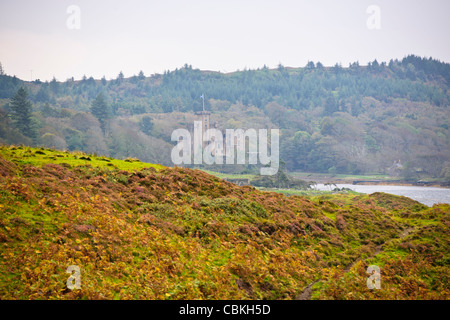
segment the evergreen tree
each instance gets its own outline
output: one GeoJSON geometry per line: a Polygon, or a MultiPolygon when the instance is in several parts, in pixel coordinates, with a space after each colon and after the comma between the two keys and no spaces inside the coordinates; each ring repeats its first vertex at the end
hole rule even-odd
{"type": "Polygon", "coordinates": [[[153,125],[152,118],[148,116],[144,116],[141,121],[140,124],[141,131],[148,135],[150,135],[151,131],[153,127],[153,125]]]}
{"type": "Polygon", "coordinates": [[[324,110],[324,115],[330,115],[333,113],[338,111],[338,105],[336,101],[336,100],[332,94],[329,94],[325,101],[324,110]]]}
{"type": "Polygon", "coordinates": [[[33,125],[32,114],[32,104],[28,99],[28,95],[26,90],[22,87],[20,87],[16,94],[15,94],[11,100],[10,105],[12,113],[11,117],[16,128],[24,135],[30,138],[35,139],[37,134],[35,129],[33,125]]]}
{"type": "Polygon", "coordinates": [[[48,86],[43,84],[37,93],[35,97],[35,101],[40,102],[48,102],[50,98],[49,92],[48,90],[48,86]]]}
{"type": "Polygon", "coordinates": [[[0,75],[5,75],[3,67],[0,61],[0,75]]]}
{"type": "Polygon", "coordinates": [[[49,85],[51,90],[54,94],[58,94],[59,90],[59,84],[56,79],[57,78],[53,77],[51,83],[50,81],[50,85],[49,85]]]}
{"type": "Polygon", "coordinates": [[[314,62],[310,61],[309,60],[306,66],[307,69],[314,69],[315,67],[315,66],[314,62]]]}
{"type": "Polygon", "coordinates": [[[91,108],[91,113],[97,118],[100,123],[100,126],[103,132],[106,133],[106,124],[108,119],[110,115],[109,108],[106,102],[104,95],[101,93],[93,100],[91,108]]]}

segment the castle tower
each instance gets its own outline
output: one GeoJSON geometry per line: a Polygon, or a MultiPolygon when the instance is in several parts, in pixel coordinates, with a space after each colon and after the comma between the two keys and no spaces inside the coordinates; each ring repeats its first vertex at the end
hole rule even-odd
{"type": "MultiPolygon", "coordinates": [[[[199,111],[195,113],[200,119],[198,120],[201,120],[201,127],[202,137],[205,137],[207,131],[210,127],[210,112],[206,111],[199,111]]],[[[207,142],[203,141],[202,144],[202,148],[205,148],[207,144],[207,142]]]]}
{"type": "MultiPolygon", "coordinates": [[[[203,103],[203,107],[202,111],[197,111],[195,114],[198,116],[200,116],[202,123],[202,136],[205,136],[206,131],[210,128],[210,113],[209,111],[205,111],[204,99],[204,95],[203,94],[199,97],[201,98],[203,103]]],[[[204,148],[206,144],[204,143],[206,142],[202,142],[202,147],[204,148]]]]}
{"type": "Polygon", "coordinates": [[[199,116],[201,116],[202,124],[202,132],[204,136],[205,134],[205,133],[209,128],[209,117],[211,113],[209,111],[205,111],[205,97],[203,94],[199,97],[202,99],[203,103],[203,110],[201,111],[197,111],[195,114],[199,116]]]}
{"type": "Polygon", "coordinates": [[[202,133],[205,134],[205,133],[210,127],[210,112],[208,111],[203,111],[205,110],[196,112],[196,115],[200,116],[200,118],[202,122],[202,133]]]}
{"type": "MultiPolygon", "coordinates": [[[[203,93],[201,97],[203,101],[203,110],[201,111],[197,111],[195,114],[200,118],[197,120],[201,120],[202,127],[201,129],[202,133],[202,137],[206,137],[206,132],[211,128],[219,129],[218,128],[218,123],[216,122],[212,124],[211,125],[210,118],[211,113],[205,110],[204,101],[204,97],[203,93]]],[[[215,146],[211,153],[214,155],[218,155],[220,156],[225,155],[224,150],[224,146],[225,142],[224,140],[220,141],[220,139],[216,141],[215,141],[214,137],[211,137],[212,141],[214,141],[214,146],[215,146]]],[[[207,146],[208,142],[203,141],[202,144],[202,148],[205,148],[207,146]]],[[[222,136],[225,137],[225,135],[222,136]]]]}

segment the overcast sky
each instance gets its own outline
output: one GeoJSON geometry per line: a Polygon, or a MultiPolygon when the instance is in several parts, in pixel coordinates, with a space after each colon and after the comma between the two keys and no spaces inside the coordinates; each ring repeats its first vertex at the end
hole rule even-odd
{"type": "Polygon", "coordinates": [[[127,78],[142,70],[146,76],[182,67],[186,63],[203,70],[230,72],[238,70],[259,68],[266,65],[272,69],[280,63],[285,66],[302,67],[309,61],[320,61],[327,67],[339,62],[346,68],[350,62],[358,61],[363,65],[376,58],[380,62],[415,54],[450,62],[449,20],[450,0],[429,0],[423,1],[401,0],[389,1],[379,0],[367,1],[363,0],[265,1],[228,0],[224,1],[187,1],[167,0],[161,1],[119,0],[52,0],[29,1],[19,0],[0,0],[0,60],[6,73],[27,80],[33,79],[50,80],[54,77],[61,82],[73,76],[77,80],[84,75],[98,79],[105,75],[107,79],[115,78],[121,70],[127,78]]]}

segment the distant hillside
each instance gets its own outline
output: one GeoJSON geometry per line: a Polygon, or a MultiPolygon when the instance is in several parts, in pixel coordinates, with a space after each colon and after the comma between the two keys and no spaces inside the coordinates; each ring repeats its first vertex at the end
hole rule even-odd
{"type": "Polygon", "coordinates": [[[258,191],[248,186],[240,187],[200,171],[183,168],[169,168],[143,163],[133,159],[119,160],[91,155],[11,146],[0,149],[0,299],[302,299],[302,292],[309,284],[318,281],[313,288],[312,299],[448,299],[449,255],[449,205],[436,205],[431,209],[408,198],[378,193],[371,195],[331,195],[309,198],[258,191]],[[368,266],[374,264],[381,268],[383,290],[370,290],[366,288],[368,266]],[[69,274],[65,272],[70,265],[79,266],[81,273],[81,289],[70,290],[66,285],[69,274]]]}
{"type": "MultiPolygon", "coordinates": [[[[388,174],[395,163],[402,164],[396,174],[407,180],[433,179],[450,182],[449,107],[450,64],[431,59],[411,55],[399,61],[379,62],[375,60],[367,66],[361,66],[356,62],[345,68],[341,66],[325,67],[320,63],[309,62],[304,68],[289,68],[281,65],[276,69],[245,70],[227,74],[197,70],[188,65],[174,71],[147,77],[142,73],[126,79],[121,72],[115,80],[86,78],[79,80],[41,82],[37,80],[30,83],[6,75],[0,76],[0,142],[7,143],[52,146],[60,149],[79,150],[120,158],[137,157],[145,161],[170,165],[170,152],[173,145],[169,136],[175,128],[186,127],[195,120],[194,112],[202,108],[201,94],[205,95],[205,108],[212,112],[211,120],[218,123],[220,128],[281,128],[281,159],[290,171],[362,174],[388,174]],[[20,86],[25,86],[33,105],[34,123],[38,136],[34,141],[15,130],[7,115],[11,111],[9,102],[20,86]],[[103,133],[97,118],[89,112],[93,101],[100,93],[104,95],[108,108],[107,127],[103,133]]],[[[213,169],[224,171],[253,171],[252,166],[236,166],[231,168],[225,166],[213,169]]]]}

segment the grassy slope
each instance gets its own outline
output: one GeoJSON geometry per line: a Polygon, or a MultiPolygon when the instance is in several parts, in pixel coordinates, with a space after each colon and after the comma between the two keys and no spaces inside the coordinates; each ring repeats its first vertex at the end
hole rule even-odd
{"type": "Polygon", "coordinates": [[[314,287],[313,298],[449,299],[449,204],[429,208],[407,198],[378,193],[371,195],[324,195],[306,198],[259,191],[249,186],[239,187],[201,171],[182,168],[169,168],[133,161],[123,161],[79,154],[22,147],[0,147],[0,299],[294,299],[309,283],[321,279],[314,287]],[[368,264],[379,264],[382,274],[382,290],[369,290],[366,286],[368,264]],[[69,290],[66,286],[67,277],[66,268],[75,264],[81,268],[81,290],[69,290]]]}

